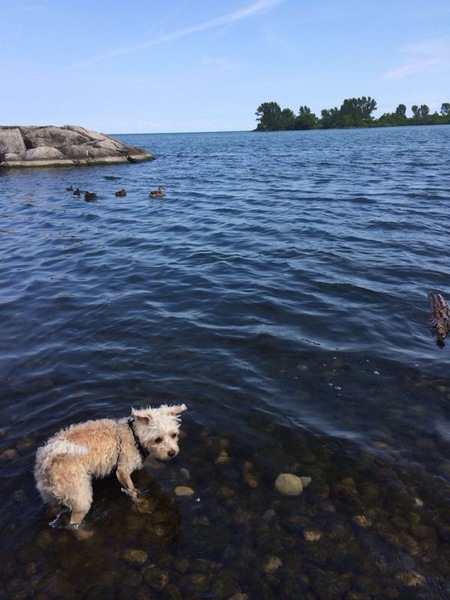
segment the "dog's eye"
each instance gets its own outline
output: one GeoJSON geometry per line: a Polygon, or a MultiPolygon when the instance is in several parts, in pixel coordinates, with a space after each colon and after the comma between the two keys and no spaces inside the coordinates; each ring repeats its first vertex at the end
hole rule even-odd
{"type": "Polygon", "coordinates": [[[178,436],[178,434],[176,433],[172,433],[171,436],[172,439],[176,439],[178,436]]]}
{"type": "Polygon", "coordinates": [[[160,444],[163,440],[163,438],[162,437],[158,437],[154,439],[154,443],[156,444],[160,444]]]}

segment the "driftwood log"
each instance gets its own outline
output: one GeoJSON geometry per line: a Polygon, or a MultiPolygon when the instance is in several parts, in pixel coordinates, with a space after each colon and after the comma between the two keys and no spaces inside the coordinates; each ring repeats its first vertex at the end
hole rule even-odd
{"type": "Polygon", "coordinates": [[[441,294],[429,291],[428,296],[430,304],[431,319],[431,323],[433,334],[436,336],[438,345],[443,346],[444,344],[444,340],[450,331],[450,310],[449,306],[441,294]]]}

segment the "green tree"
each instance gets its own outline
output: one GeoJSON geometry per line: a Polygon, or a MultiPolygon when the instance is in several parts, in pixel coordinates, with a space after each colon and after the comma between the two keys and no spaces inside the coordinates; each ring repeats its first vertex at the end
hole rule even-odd
{"type": "Polygon", "coordinates": [[[396,109],[394,116],[395,117],[394,122],[395,125],[401,125],[406,124],[408,119],[406,115],[406,112],[407,108],[405,104],[399,104],[396,109]]]}
{"type": "Polygon", "coordinates": [[[295,123],[295,116],[292,110],[288,108],[282,110],[277,102],[266,102],[259,106],[255,114],[259,122],[256,129],[258,131],[272,131],[290,129],[294,129],[295,123]]]}
{"type": "Polygon", "coordinates": [[[291,109],[286,108],[281,111],[278,129],[285,130],[291,130],[295,128],[295,115],[291,109]]]}
{"type": "Polygon", "coordinates": [[[438,115],[437,111],[434,112],[428,116],[427,120],[427,124],[438,124],[443,122],[443,121],[439,114],[438,115]]]}
{"type": "Polygon", "coordinates": [[[300,106],[298,115],[295,119],[295,129],[300,130],[307,130],[315,128],[318,120],[315,114],[311,112],[310,108],[306,106],[300,106]]]}
{"type": "Polygon", "coordinates": [[[259,131],[272,131],[277,129],[279,125],[281,114],[281,109],[278,103],[274,102],[265,102],[260,105],[257,110],[255,114],[259,122],[256,129],[259,131]]]}
{"type": "Polygon", "coordinates": [[[440,111],[441,116],[440,118],[440,122],[443,123],[450,123],[450,103],[448,102],[444,102],[446,103],[442,103],[440,111]]]}
{"type": "Polygon", "coordinates": [[[399,104],[396,109],[395,114],[397,116],[402,119],[406,119],[406,112],[407,108],[405,104],[399,104]]]}
{"type": "Polygon", "coordinates": [[[425,120],[427,119],[430,113],[430,109],[429,108],[427,105],[424,104],[420,106],[420,114],[422,119],[425,120]]]}
{"type": "Polygon", "coordinates": [[[321,121],[320,121],[322,128],[327,129],[333,128],[337,128],[341,127],[340,120],[340,114],[339,109],[335,108],[328,109],[322,109],[321,114],[321,121]]]}
{"type": "Polygon", "coordinates": [[[376,101],[369,96],[368,98],[364,97],[358,98],[345,99],[340,108],[340,113],[341,121],[344,127],[360,127],[368,125],[373,122],[372,112],[376,109],[376,101]]]}
{"type": "Polygon", "coordinates": [[[406,113],[407,107],[403,104],[399,104],[396,109],[394,113],[384,113],[376,122],[377,125],[384,126],[394,126],[403,125],[407,124],[408,120],[406,113]]]}
{"type": "Polygon", "coordinates": [[[375,123],[380,126],[393,126],[398,124],[396,121],[396,117],[395,113],[385,113],[378,119],[379,120],[375,123]]]}
{"type": "Polygon", "coordinates": [[[428,124],[433,122],[433,118],[430,115],[430,110],[428,106],[423,103],[420,107],[417,105],[413,105],[411,108],[413,115],[413,120],[418,124],[428,124]]]}
{"type": "Polygon", "coordinates": [[[362,97],[360,98],[352,98],[344,100],[340,108],[326,109],[321,111],[321,126],[324,128],[340,128],[361,127],[373,124],[374,120],[371,113],[376,109],[376,101],[370,97],[362,97]]]}
{"type": "Polygon", "coordinates": [[[440,112],[442,116],[450,116],[450,103],[446,102],[444,103],[442,103],[441,107],[440,112]]]}

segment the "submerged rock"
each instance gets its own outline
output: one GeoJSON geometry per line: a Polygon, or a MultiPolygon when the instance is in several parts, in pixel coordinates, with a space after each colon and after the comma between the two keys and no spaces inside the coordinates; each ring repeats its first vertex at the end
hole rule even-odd
{"type": "Polygon", "coordinates": [[[281,559],[277,556],[269,556],[264,563],[263,567],[266,573],[271,573],[275,571],[281,567],[283,563],[282,563],[281,559]]]}
{"type": "Polygon", "coordinates": [[[169,579],[169,572],[154,565],[148,565],[142,569],[141,573],[145,581],[152,589],[161,591],[166,587],[169,579]]]}
{"type": "Polygon", "coordinates": [[[303,533],[305,541],[314,542],[320,540],[323,534],[320,530],[311,528],[305,528],[303,533]]]}
{"type": "Polygon", "coordinates": [[[77,126],[67,125],[62,127],[50,126],[0,126],[0,165],[5,167],[70,166],[135,162],[139,162],[152,159],[152,155],[143,149],[125,144],[107,135],[77,126]]]}
{"type": "Polygon", "coordinates": [[[146,563],[148,557],[146,552],[142,550],[136,549],[126,549],[123,553],[123,557],[126,562],[134,566],[138,566],[142,565],[146,563]]]}
{"type": "Polygon", "coordinates": [[[288,473],[281,473],[277,478],[275,482],[275,488],[281,493],[285,495],[292,496],[297,496],[302,493],[304,488],[311,482],[311,478],[307,477],[299,477],[295,475],[288,473]]]}
{"type": "Polygon", "coordinates": [[[184,496],[189,497],[194,495],[195,491],[191,488],[187,486],[183,486],[181,485],[175,487],[175,494],[178,496],[184,496]]]}

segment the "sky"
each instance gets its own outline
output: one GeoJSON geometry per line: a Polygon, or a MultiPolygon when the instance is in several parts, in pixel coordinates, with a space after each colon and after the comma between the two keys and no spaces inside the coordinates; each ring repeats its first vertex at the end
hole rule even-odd
{"type": "Polygon", "coordinates": [[[149,133],[253,130],[257,124],[255,112],[263,102],[275,102],[297,114],[300,106],[307,106],[320,117],[321,110],[340,106],[345,98],[369,96],[377,101],[376,117],[395,110],[399,104],[410,106],[425,104],[438,113],[443,102],[450,102],[450,0],[193,0],[0,0],[0,50],[1,54],[0,125],[79,125],[104,133],[149,133]]]}

